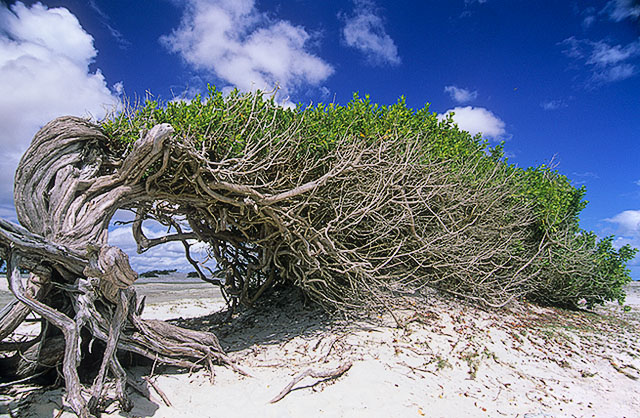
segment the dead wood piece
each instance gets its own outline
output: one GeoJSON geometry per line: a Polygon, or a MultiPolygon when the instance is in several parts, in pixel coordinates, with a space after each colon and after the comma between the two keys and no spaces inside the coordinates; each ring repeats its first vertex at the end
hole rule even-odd
{"type": "MultiPolygon", "coordinates": [[[[181,204],[192,201],[169,193],[170,201],[162,201],[163,192],[172,188],[156,187],[164,178],[163,173],[173,163],[176,156],[171,138],[174,129],[169,124],[160,124],[143,133],[124,157],[112,155],[107,145],[109,141],[98,126],[80,118],[64,117],[50,122],[38,132],[18,166],[15,179],[14,197],[18,218],[22,226],[0,219],[0,258],[8,261],[10,290],[18,298],[0,311],[0,349],[5,352],[20,349],[17,360],[6,359],[2,364],[11,366],[10,372],[28,378],[45,366],[61,366],[69,402],[75,413],[82,417],[96,412],[102,401],[104,385],[109,374],[113,377],[120,408],[126,411],[132,406],[126,394],[127,374],[115,355],[118,350],[139,354],[166,364],[182,367],[213,367],[214,363],[227,364],[240,373],[248,374],[231,362],[213,334],[184,329],[157,321],[143,321],[140,317],[143,305],[138,303],[132,285],[137,278],[124,252],[107,244],[109,222],[117,209],[123,208],[152,207],[181,204]],[[107,344],[98,373],[93,383],[88,402],[83,397],[77,366],[83,354],[79,333],[84,329],[107,344]],[[4,340],[22,323],[31,310],[43,319],[42,342],[16,343],[4,340]],[[46,322],[62,330],[63,337],[46,338],[46,322]],[[18,273],[20,267],[33,273],[25,290],[18,273]],[[57,348],[55,359],[48,348],[57,348]],[[54,284],[56,292],[49,292],[54,284]]],[[[148,241],[150,246],[179,239],[203,238],[196,231],[183,234],[148,241]]],[[[237,188],[223,181],[210,184],[242,193],[250,192],[251,188],[237,188]]],[[[171,219],[172,212],[158,220],[171,219]]],[[[263,196],[257,191],[256,199],[263,196]]]]}
{"type": "Polygon", "coordinates": [[[116,247],[104,245],[98,249],[90,246],[88,250],[90,260],[88,265],[83,272],[87,277],[96,277],[100,279],[100,289],[103,295],[110,301],[117,305],[120,303],[119,298],[119,291],[128,288],[137,280],[138,276],[132,269],[128,261],[128,257],[123,251],[116,247]]]}
{"type": "Polygon", "coordinates": [[[27,377],[17,380],[6,383],[0,383],[0,389],[8,388],[9,387],[20,384],[24,383],[30,380],[40,376],[47,372],[45,371],[41,371],[41,372],[34,374],[32,374],[27,377]]]}
{"type": "Polygon", "coordinates": [[[121,330],[126,318],[130,299],[135,295],[130,289],[120,289],[118,293],[118,302],[115,313],[111,322],[110,326],[109,336],[101,365],[98,374],[95,378],[91,392],[91,397],[88,402],[88,409],[94,413],[97,412],[96,408],[102,395],[103,388],[106,376],[107,368],[109,365],[115,376],[119,402],[121,407],[125,411],[129,411],[134,406],[126,395],[125,389],[126,385],[126,374],[115,357],[117,344],[121,330]]]}
{"type": "Polygon", "coordinates": [[[628,372],[614,361],[612,359],[608,359],[611,365],[617,372],[622,374],[628,378],[632,380],[637,380],[640,378],[639,377],[633,374],[628,372]]]}
{"type": "Polygon", "coordinates": [[[151,385],[156,392],[162,399],[166,406],[171,407],[172,407],[172,404],[166,394],[160,388],[157,384],[152,378],[146,376],[142,378],[150,385],[151,385]]]}
{"type": "Polygon", "coordinates": [[[26,377],[57,366],[63,360],[64,346],[64,338],[60,336],[48,338],[33,345],[23,352],[18,352],[14,357],[17,363],[14,367],[16,377],[26,377]]]}
{"type": "Polygon", "coordinates": [[[26,295],[23,288],[19,274],[20,256],[17,251],[11,251],[7,263],[7,278],[9,282],[9,288],[19,301],[25,304],[32,310],[60,329],[63,333],[65,341],[65,348],[63,362],[63,374],[65,379],[67,394],[67,398],[72,408],[77,415],[82,418],[88,417],[89,413],[84,400],[81,394],[81,386],[77,370],[78,361],[80,357],[79,348],[79,336],[75,322],[63,314],[36,300],[26,295]]]}
{"type": "MultiPolygon", "coordinates": [[[[0,313],[0,342],[9,335],[23,322],[31,311],[27,306],[16,300],[6,305],[0,313]]],[[[39,300],[45,297],[51,287],[48,278],[32,274],[29,278],[26,285],[25,292],[29,296],[39,300]]]]}
{"type": "MultiPolygon", "coordinates": [[[[275,403],[279,401],[292,391],[294,386],[299,382],[306,377],[310,377],[324,380],[337,378],[343,374],[351,368],[352,362],[348,362],[335,369],[324,371],[315,371],[311,368],[307,369],[298,375],[275,397],[269,403],[275,403]]],[[[314,385],[318,383],[317,381],[314,385]]]]}

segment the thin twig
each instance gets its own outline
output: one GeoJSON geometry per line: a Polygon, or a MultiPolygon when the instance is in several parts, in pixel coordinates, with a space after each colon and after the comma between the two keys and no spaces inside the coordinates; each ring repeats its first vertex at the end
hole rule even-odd
{"type": "Polygon", "coordinates": [[[15,385],[26,382],[30,380],[40,376],[48,372],[49,371],[48,369],[40,372],[15,381],[4,383],[0,383],[0,389],[1,389],[15,385]]]}

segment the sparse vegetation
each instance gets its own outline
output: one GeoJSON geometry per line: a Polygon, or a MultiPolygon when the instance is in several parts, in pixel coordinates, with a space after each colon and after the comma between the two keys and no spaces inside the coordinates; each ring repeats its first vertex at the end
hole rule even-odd
{"type": "Polygon", "coordinates": [[[139,277],[149,278],[153,277],[157,277],[163,275],[168,275],[176,272],[178,270],[176,269],[171,269],[169,270],[152,270],[144,272],[139,274],[139,277]]]}

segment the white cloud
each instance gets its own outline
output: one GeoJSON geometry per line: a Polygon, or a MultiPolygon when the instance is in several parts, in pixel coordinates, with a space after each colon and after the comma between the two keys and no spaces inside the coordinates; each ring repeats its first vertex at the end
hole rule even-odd
{"type": "Polygon", "coordinates": [[[583,28],[586,29],[590,28],[595,23],[596,19],[596,17],[592,15],[588,15],[590,16],[587,16],[583,19],[582,24],[583,28]]]}
{"type": "Polygon", "coordinates": [[[397,65],[401,62],[396,45],[393,40],[386,32],[383,19],[376,12],[376,7],[372,0],[354,0],[354,15],[350,16],[342,16],[345,22],[345,25],[342,32],[343,38],[347,45],[361,51],[372,64],[386,64],[397,65]]]}
{"type": "Polygon", "coordinates": [[[635,66],[631,64],[626,63],[613,66],[608,68],[603,71],[596,74],[596,79],[601,80],[605,82],[613,82],[627,79],[633,76],[638,72],[635,66]]]}
{"type": "Polygon", "coordinates": [[[281,88],[279,97],[285,97],[304,84],[318,85],[329,77],[334,71],[333,67],[310,52],[308,46],[311,36],[305,29],[283,20],[273,21],[256,9],[254,0],[188,0],[180,26],[170,34],[162,37],[161,42],[171,51],[180,54],[185,61],[196,69],[210,72],[222,80],[244,91],[271,90],[277,85],[281,88]]]}
{"type": "Polygon", "coordinates": [[[453,100],[459,103],[466,103],[472,101],[476,99],[478,94],[477,91],[471,91],[463,88],[459,88],[455,86],[451,85],[444,88],[444,92],[449,94],[453,100]]]}
{"type": "Polygon", "coordinates": [[[570,37],[559,43],[564,48],[563,53],[567,56],[585,65],[591,73],[590,83],[605,83],[619,81],[629,78],[637,74],[636,58],[640,56],[640,39],[632,42],[626,45],[612,45],[605,41],[601,40],[596,42],[589,40],[570,37]]]}
{"type": "MultiPolygon", "coordinates": [[[[193,271],[194,269],[186,259],[184,247],[182,243],[176,241],[157,246],[150,249],[141,254],[137,254],[137,245],[134,239],[130,226],[112,227],[109,233],[109,244],[118,247],[128,254],[130,263],[133,269],[138,272],[143,272],[151,270],[165,270],[176,269],[179,271],[193,271]]],[[[149,238],[157,238],[166,234],[166,228],[154,222],[146,222],[143,226],[143,233],[149,238]]],[[[207,244],[192,240],[188,240],[191,246],[190,251],[191,255],[196,261],[205,259],[207,251],[207,244]]],[[[206,264],[211,268],[215,266],[215,262],[211,261],[206,264]]]]}
{"type": "Polygon", "coordinates": [[[583,44],[590,42],[586,40],[580,40],[572,36],[557,44],[563,47],[563,54],[571,58],[580,59],[584,57],[584,48],[583,44]]]}
{"type": "Polygon", "coordinates": [[[640,210],[626,210],[614,216],[614,217],[605,219],[605,221],[613,223],[618,226],[618,231],[619,235],[635,237],[640,239],[640,210]]]}
{"type": "Polygon", "coordinates": [[[604,67],[618,64],[640,53],[640,46],[638,42],[634,42],[624,47],[617,45],[612,46],[603,41],[592,43],[593,49],[591,54],[586,63],[604,67]]]}
{"type": "Polygon", "coordinates": [[[610,19],[619,22],[628,18],[636,19],[640,17],[640,5],[636,1],[632,0],[612,0],[607,3],[602,12],[609,15],[610,19]]]}
{"type": "Polygon", "coordinates": [[[623,80],[631,77],[637,73],[637,69],[635,65],[630,62],[630,59],[640,55],[640,41],[633,42],[625,46],[617,45],[610,45],[602,40],[598,42],[592,43],[593,47],[591,54],[586,63],[592,65],[595,79],[607,82],[623,80]]]}
{"type": "MultiPolygon", "coordinates": [[[[614,247],[618,249],[625,245],[629,245],[633,248],[640,248],[640,210],[626,210],[610,218],[604,220],[617,225],[617,229],[616,233],[618,234],[613,243],[614,247]]],[[[634,258],[626,265],[631,269],[631,274],[634,280],[640,280],[640,253],[634,258]]]]}
{"type": "Polygon", "coordinates": [[[94,73],[90,72],[89,65],[97,54],[93,44],[93,39],[82,27],[74,15],[64,8],[48,8],[38,2],[29,8],[19,1],[9,8],[0,4],[0,132],[0,146],[2,153],[0,160],[0,203],[8,205],[12,202],[13,175],[20,157],[39,128],[53,118],[63,115],[69,115],[102,117],[107,109],[116,105],[117,99],[108,88],[104,77],[99,70],[94,73]]]}
{"type": "Polygon", "coordinates": [[[540,103],[540,105],[543,109],[548,111],[555,110],[568,107],[568,105],[564,100],[558,99],[560,100],[547,100],[540,103]]]}
{"type": "Polygon", "coordinates": [[[495,140],[503,139],[506,134],[505,127],[505,123],[493,113],[485,108],[468,106],[464,107],[456,107],[447,111],[438,117],[441,120],[453,113],[453,119],[460,129],[467,131],[472,135],[482,133],[483,137],[495,140]]]}

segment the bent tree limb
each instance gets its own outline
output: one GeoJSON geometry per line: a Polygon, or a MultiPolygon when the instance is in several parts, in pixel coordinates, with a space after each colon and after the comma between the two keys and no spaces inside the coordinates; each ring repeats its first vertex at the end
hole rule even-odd
{"type": "MultiPolygon", "coordinates": [[[[137,277],[123,252],[107,244],[107,228],[115,210],[131,202],[152,200],[146,193],[142,178],[146,171],[162,156],[164,144],[170,137],[173,129],[168,125],[159,125],[138,140],[125,158],[120,161],[106,150],[104,137],[98,127],[78,118],[60,118],[46,125],[36,136],[21,161],[17,171],[14,198],[19,221],[24,227],[0,219],[0,257],[7,260],[9,287],[20,303],[3,310],[0,319],[0,333],[3,339],[11,334],[31,310],[54,328],[44,326],[39,339],[28,347],[37,346],[35,364],[28,372],[33,375],[58,364],[42,364],[39,356],[43,347],[61,333],[64,338],[64,355],[59,360],[65,380],[67,399],[75,413],[83,417],[97,412],[103,395],[104,382],[109,372],[115,377],[117,397],[123,410],[129,410],[132,406],[125,393],[126,375],[116,356],[117,350],[133,352],[162,363],[188,367],[229,362],[214,335],[140,319],[135,291],[131,286],[137,277]],[[80,332],[84,328],[106,345],[101,366],[91,389],[89,401],[84,397],[77,366],[83,356],[80,332]],[[20,268],[29,270],[28,290],[24,289],[19,273],[20,268]]],[[[23,353],[19,350],[5,363],[16,367],[3,369],[3,375],[24,378],[18,365],[23,353]]],[[[8,351],[17,345],[7,344],[8,351]]]]}
{"type": "Polygon", "coordinates": [[[73,321],[63,313],[59,312],[45,304],[26,295],[23,289],[19,273],[19,253],[16,251],[11,251],[7,260],[7,276],[10,289],[17,299],[28,307],[34,312],[58,328],[63,332],[65,343],[65,347],[63,363],[63,371],[67,388],[67,399],[76,413],[81,416],[87,415],[87,410],[80,392],[81,388],[77,368],[80,359],[78,351],[79,342],[79,331],[73,321]]]}

